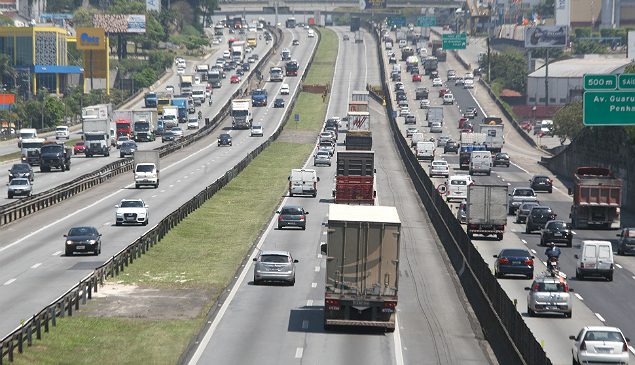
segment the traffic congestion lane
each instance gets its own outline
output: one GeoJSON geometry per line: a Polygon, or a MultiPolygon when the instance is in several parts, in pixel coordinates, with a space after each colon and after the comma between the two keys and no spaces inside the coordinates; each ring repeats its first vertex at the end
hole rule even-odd
{"type": "MultiPolygon", "coordinates": [[[[253,286],[251,281],[253,269],[250,261],[245,270],[245,274],[232,292],[236,294],[228,305],[230,309],[214,321],[218,323],[213,334],[208,334],[210,341],[202,343],[202,347],[191,363],[207,363],[221,359],[236,363],[247,363],[256,359],[255,354],[259,354],[258,362],[268,364],[285,364],[300,361],[313,363],[327,361],[341,363],[346,360],[355,363],[378,361],[384,363],[391,362],[391,354],[379,351],[376,345],[355,335],[324,333],[322,316],[325,262],[320,253],[320,243],[326,238],[323,226],[331,198],[335,168],[334,163],[332,167],[316,167],[320,179],[317,198],[293,196],[285,198],[281,205],[300,205],[309,211],[306,231],[291,229],[279,230],[273,229],[276,223],[275,215],[257,250],[275,249],[288,250],[300,262],[296,267],[296,283],[290,294],[287,288],[284,297],[278,286],[253,286]],[[246,353],[232,344],[239,340],[250,344],[253,353],[246,353]],[[323,352],[324,347],[343,350],[323,352]],[[266,339],[259,334],[269,333],[266,339]],[[263,319],[262,311],[269,314],[263,319]]],[[[347,47],[341,38],[334,81],[341,77],[341,82],[334,82],[327,114],[331,116],[345,113],[350,91],[365,85],[364,74],[365,65],[358,63],[360,47],[347,47]]],[[[386,348],[390,343],[385,336],[377,336],[377,341],[386,348]]],[[[335,29],[337,34],[342,35],[340,27],[335,29]]],[[[310,157],[306,165],[312,165],[310,157]]],[[[340,134],[340,143],[344,136],[340,134]]]]}
{"type": "MultiPolygon", "coordinates": [[[[511,247],[526,246],[536,253],[536,259],[544,259],[544,247],[538,247],[539,235],[528,235],[524,233],[524,225],[513,224],[513,217],[508,217],[508,232],[503,242],[487,242],[484,246],[480,240],[474,240],[478,249],[493,267],[493,254],[497,254],[504,245],[511,247]],[[510,230],[513,237],[510,241],[510,230]]],[[[612,296],[607,292],[592,293],[584,294],[588,288],[582,283],[577,283],[574,277],[569,283],[576,286],[577,299],[585,298],[585,305],[577,305],[578,310],[582,307],[586,315],[581,318],[574,314],[574,321],[566,321],[573,324],[574,334],[583,326],[589,324],[588,313],[593,313],[591,319],[596,321],[592,323],[602,323],[600,318],[606,321],[606,316],[594,310],[600,307],[614,314],[617,309],[596,306],[586,297],[591,297],[600,301],[612,296]]],[[[528,323],[538,338],[551,338],[550,343],[555,345],[546,347],[549,357],[561,363],[568,361],[570,345],[567,332],[570,328],[563,328],[555,338],[551,335],[553,331],[549,325],[541,326],[542,322],[535,323],[529,322],[528,323]]],[[[502,168],[498,171],[494,169],[493,176],[475,176],[476,183],[486,183],[509,184],[511,189],[516,186],[527,186],[530,175],[520,164],[508,169],[502,168]]],[[[570,199],[562,189],[556,188],[553,194],[539,193],[539,199],[553,208],[560,217],[567,217],[571,204],[570,199]]],[[[526,293],[522,293],[524,286],[518,284],[518,280],[509,281],[505,280],[498,280],[505,283],[504,288],[511,297],[518,296],[526,297],[526,293]]],[[[473,94],[469,92],[458,98],[459,104],[463,103],[463,109],[476,100],[464,96],[473,94]]],[[[587,235],[605,237],[605,231],[585,231],[587,235]]],[[[567,269],[566,258],[562,267],[563,271],[571,274],[575,272],[575,262],[572,263],[571,271],[567,269]]],[[[610,322],[619,325],[623,331],[629,332],[630,324],[621,324],[625,321],[610,322]]],[[[573,250],[564,248],[563,255],[569,254],[573,261],[573,250]]],[[[623,300],[617,300],[611,303],[620,303],[629,302],[628,297],[623,300]]],[[[618,292],[623,293],[626,289],[630,293],[632,288],[620,288],[618,292]]],[[[601,286],[594,289],[606,289],[606,286],[601,286]]],[[[526,308],[526,302],[518,302],[526,308]]],[[[576,235],[575,245],[580,236],[576,235]]],[[[461,95],[461,90],[457,90],[457,94],[461,95]]],[[[436,179],[440,183],[445,179],[436,179]]],[[[510,145],[506,144],[504,151],[510,145]]],[[[624,282],[630,284],[629,279],[624,282]]],[[[624,317],[622,314],[617,317],[624,317]]]]}
{"type": "MultiPolygon", "coordinates": [[[[99,185],[89,194],[81,194],[72,199],[11,225],[3,236],[3,244],[0,248],[0,264],[4,268],[0,274],[0,283],[5,283],[0,289],[0,305],[4,308],[10,308],[0,320],[0,331],[8,332],[16,326],[20,319],[28,317],[39,310],[58,296],[77,282],[107,258],[119,251],[146,231],[148,227],[113,227],[115,207],[122,198],[143,198],[150,207],[150,227],[225,173],[265,139],[250,137],[248,129],[232,133],[235,144],[231,147],[217,147],[213,137],[202,140],[183,150],[170,155],[162,160],[161,186],[157,189],[133,189],[131,174],[123,174],[104,184],[99,185]],[[102,231],[104,243],[101,256],[96,258],[89,256],[60,257],[63,249],[63,235],[71,226],[93,225],[102,231]],[[50,282],[38,280],[38,275],[46,269],[57,273],[50,275],[50,282]],[[11,303],[26,303],[17,307],[11,303]],[[40,227],[34,233],[31,227],[40,227]],[[64,272],[72,272],[72,274],[60,274],[64,272]]],[[[286,109],[272,109],[266,107],[254,109],[254,120],[267,112],[268,118],[265,127],[265,138],[271,135],[286,109]]],[[[316,43],[307,41],[298,58],[304,70],[316,43]]],[[[300,77],[290,80],[291,91],[296,92],[300,77]]],[[[231,129],[231,121],[227,118],[218,129],[231,129]]],[[[266,85],[272,94],[279,89],[278,85],[266,85]]]]}
{"type": "MultiPolygon", "coordinates": [[[[71,158],[71,171],[61,172],[55,171],[48,173],[41,173],[38,166],[34,166],[35,177],[33,189],[33,195],[42,192],[86,174],[115,161],[120,158],[118,149],[112,147],[110,157],[101,157],[87,158],[83,156],[76,155],[71,158]]],[[[212,119],[235,91],[242,87],[245,81],[237,84],[230,84],[227,78],[220,89],[216,89],[212,96],[214,101],[212,107],[205,103],[196,110],[202,112],[203,116],[212,119]]],[[[214,52],[207,56],[204,60],[187,62],[186,72],[195,74],[195,66],[201,62],[213,63],[217,57],[222,57],[223,47],[219,46],[214,52]]],[[[168,85],[174,86],[177,91],[179,75],[172,71],[172,75],[165,80],[153,91],[163,92],[168,85]]],[[[153,149],[163,145],[159,136],[155,142],[138,142],[139,149],[153,149]]],[[[263,42],[259,42],[255,51],[258,55],[264,55],[273,44],[267,45],[263,42]]],[[[145,109],[143,98],[125,110],[132,110],[145,109]]],[[[0,197],[0,205],[7,204],[15,200],[7,198],[6,187],[0,197]]],[[[0,180],[8,181],[8,171],[10,165],[5,169],[0,169],[0,180]]],[[[193,129],[189,131],[183,123],[179,125],[184,129],[184,137],[197,131],[193,129]]]]}

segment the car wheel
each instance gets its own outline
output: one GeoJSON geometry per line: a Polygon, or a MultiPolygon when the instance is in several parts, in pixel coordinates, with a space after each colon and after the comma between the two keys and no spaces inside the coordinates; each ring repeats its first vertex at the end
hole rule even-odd
{"type": "Polygon", "coordinates": [[[494,276],[497,278],[502,278],[502,276],[499,272],[495,270],[494,276]]]}
{"type": "Polygon", "coordinates": [[[572,312],[568,312],[564,314],[565,318],[571,318],[572,316],[572,312]]]}
{"type": "Polygon", "coordinates": [[[579,362],[574,358],[576,357],[572,357],[572,364],[575,365],[579,365],[579,362]]]}
{"type": "Polygon", "coordinates": [[[120,158],[124,158],[124,154],[120,154],[120,158]]]}
{"type": "Polygon", "coordinates": [[[515,223],[520,224],[521,222],[519,218],[518,217],[515,219],[515,223]]]}
{"type": "Polygon", "coordinates": [[[528,307],[527,309],[527,313],[529,317],[533,317],[535,316],[535,312],[528,307]]]}
{"type": "Polygon", "coordinates": [[[149,222],[149,218],[145,218],[147,219],[143,222],[143,226],[147,226],[149,222]]]}
{"type": "Polygon", "coordinates": [[[256,278],[254,274],[253,283],[255,285],[259,285],[260,283],[261,282],[257,279],[256,278]]]}
{"type": "Polygon", "coordinates": [[[8,195],[8,199],[12,199],[13,197],[13,195],[9,193],[8,195]]]}
{"type": "Polygon", "coordinates": [[[514,214],[514,210],[511,208],[509,208],[508,211],[508,215],[512,215],[514,214]]]}
{"type": "Polygon", "coordinates": [[[72,256],[73,252],[72,250],[66,249],[65,252],[65,256],[72,256]]]}
{"type": "Polygon", "coordinates": [[[302,226],[302,230],[306,230],[306,226],[302,226]]]}
{"type": "Polygon", "coordinates": [[[577,270],[576,271],[576,279],[581,281],[584,280],[584,277],[582,273],[577,270]]]}
{"type": "Polygon", "coordinates": [[[141,186],[139,184],[135,184],[135,188],[137,189],[141,186]]]}
{"type": "Polygon", "coordinates": [[[606,276],[606,277],[609,282],[612,282],[613,280],[613,272],[612,272],[610,273],[606,276]]]}
{"type": "Polygon", "coordinates": [[[572,247],[572,241],[569,241],[566,246],[567,247],[572,247]]]}
{"type": "Polygon", "coordinates": [[[548,193],[552,193],[552,189],[550,189],[549,188],[548,193]]]}
{"type": "Polygon", "coordinates": [[[284,226],[279,224],[278,226],[278,230],[282,230],[283,227],[284,226]]]}
{"type": "Polygon", "coordinates": [[[527,279],[532,280],[534,276],[533,273],[529,275],[527,275],[527,279]]]}
{"type": "Polygon", "coordinates": [[[116,222],[116,226],[121,226],[122,224],[122,222],[116,222]]]}
{"type": "Polygon", "coordinates": [[[528,234],[530,234],[532,232],[528,224],[525,229],[525,233],[528,234]]]}
{"type": "Polygon", "coordinates": [[[496,236],[499,241],[503,240],[503,234],[497,234],[496,236]]]}
{"type": "Polygon", "coordinates": [[[293,193],[291,192],[289,192],[289,196],[292,197],[293,197],[293,193]]]}
{"type": "Polygon", "coordinates": [[[290,286],[294,286],[295,284],[295,275],[293,278],[289,283],[290,286]]]}

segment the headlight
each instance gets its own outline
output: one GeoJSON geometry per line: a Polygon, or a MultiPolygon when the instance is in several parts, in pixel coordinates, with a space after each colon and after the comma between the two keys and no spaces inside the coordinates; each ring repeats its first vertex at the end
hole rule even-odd
{"type": "Polygon", "coordinates": [[[69,240],[67,240],[66,243],[68,245],[73,244],[73,241],[69,240]]]}

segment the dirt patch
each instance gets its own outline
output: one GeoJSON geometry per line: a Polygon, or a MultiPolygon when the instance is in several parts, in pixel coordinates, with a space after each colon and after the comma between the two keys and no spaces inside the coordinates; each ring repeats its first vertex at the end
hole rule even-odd
{"type": "Polygon", "coordinates": [[[318,135],[318,133],[313,131],[302,130],[298,130],[294,129],[294,121],[289,121],[287,125],[277,140],[279,142],[283,142],[305,144],[309,144],[316,143],[318,135]]]}
{"type": "Polygon", "coordinates": [[[82,313],[89,316],[152,319],[190,319],[198,317],[206,304],[210,302],[213,292],[209,290],[205,291],[198,289],[168,289],[144,288],[133,285],[126,285],[115,283],[108,283],[98,289],[98,293],[93,293],[93,298],[88,306],[82,307],[82,313]]]}

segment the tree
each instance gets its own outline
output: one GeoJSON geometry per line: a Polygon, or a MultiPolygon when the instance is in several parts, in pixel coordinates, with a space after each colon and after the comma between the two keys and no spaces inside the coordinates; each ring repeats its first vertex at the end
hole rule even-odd
{"type": "Polygon", "coordinates": [[[526,61],[524,56],[521,52],[509,51],[501,54],[492,54],[491,69],[491,79],[501,84],[502,87],[522,92],[526,90],[527,77],[525,72],[519,72],[517,71],[526,69],[526,61]]]}
{"type": "Polygon", "coordinates": [[[571,141],[575,139],[584,127],[582,122],[583,116],[583,105],[582,101],[577,101],[565,105],[562,109],[558,110],[554,116],[554,134],[560,138],[561,145],[568,137],[571,141]]]}
{"type": "Polygon", "coordinates": [[[12,67],[11,61],[8,55],[4,54],[0,54],[0,80],[3,84],[10,80],[12,84],[11,88],[15,88],[17,84],[17,74],[16,70],[12,67]]]}
{"type": "Polygon", "coordinates": [[[573,43],[573,53],[577,55],[590,54],[603,54],[607,53],[607,46],[603,45],[597,41],[587,40],[578,40],[573,43]]]}

